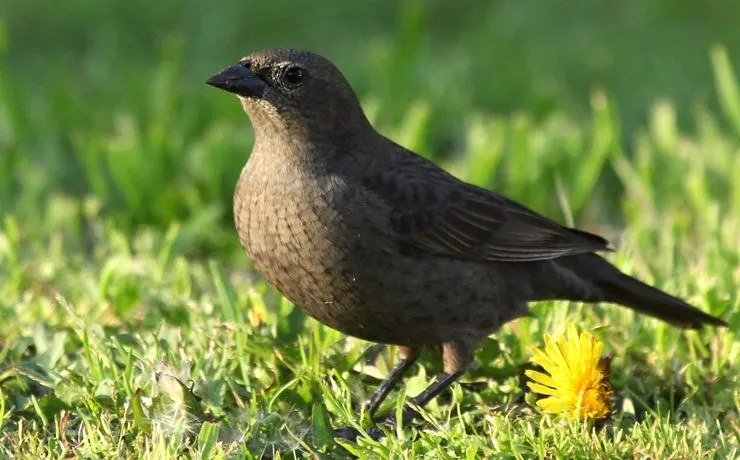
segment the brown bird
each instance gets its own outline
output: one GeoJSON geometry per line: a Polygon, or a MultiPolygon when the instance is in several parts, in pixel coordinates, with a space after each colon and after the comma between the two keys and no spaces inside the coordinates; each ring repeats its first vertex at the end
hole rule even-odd
{"type": "MultiPolygon", "coordinates": [[[[233,204],[235,222],[241,244],[259,272],[302,310],[328,326],[364,340],[401,346],[401,361],[375,391],[366,406],[371,416],[425,347],[441,347],[445,372],[411,403],[421,408],[453,382],[469,367],[479,342],[509,321],[528,314],[528,302],[549,299],[618,303],[681,327],[698,328],[705,324],[726,326],[725,321],[705,313],[687,303],[624,274],[594,252],[609,250],[606,239],[561,225],[505,197],[457,179],[429,161],[379,134],[367,119],[351,86],[332,62],[314,53],[290,49],[267,49],[252,54],[211,77],[207,83],[237,95],[255,130],[255,145],[237,183],[233,204]]],[[[417,413],[409,406],[404,412],[404,422],[410,421],[417,413]]],[[[353,439],[358,433],[345,428],[336,434],[353,439]]],[[[388,424],[394,421],[391,415],[377,420],[388,424]]],[[[378,438],[380,430],[370,432],[378,438]]]]}

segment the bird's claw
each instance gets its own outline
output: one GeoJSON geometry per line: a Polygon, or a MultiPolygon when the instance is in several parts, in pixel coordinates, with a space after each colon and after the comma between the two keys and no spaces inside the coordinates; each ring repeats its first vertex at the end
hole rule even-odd
{"type": "MultiPolygon", "coordinates": [[[[386,414],[373,420],[376,425],[366,430],[367,435],[375,441],[379,440],[385,436],[385,432],[380,427],[394,428],[397,424],[397,418],[395,412],[386,414]]],[[[360,433],[357,429],[350,427],[341,427],[332,431],[333,437],[344,439],[351,442],[356,442],[357,438],[360,437],[360,433]]],[[[402,422],[404,426],[409,424],[412,420],[418,416],[418,412],[410,407],[406,405],[402,412],[402,422]]]]}
{"type": "MultiPolygon", "coordinates": [[[[397,418],[395,412],[391,412],[384,415],[373,420],[378,425],[382,425],[391,428],[395,427],[397,424],[397,418]]],[[[416,411],[406,404],[402,411],[402,423],[404,426],[408,424],[420,414],[416,411]]]]}
{"type": "Polygon", "coordinates": [[[339,438],[352,442],[356,442],[356,441],[360,434],[358,430],[351,427],[347,426],[345,427],[341,427],[333,430],[331,435],[335,438],[339,438]]]}
{"type": "MultiPolygon", "coordinates": [[[[342,427],[340,428],[334,429],[332,433],[334,438],[338,438],[355,443],[361,435],[357,429],[350,427],[342,427]]],[[[380,429],[376,425],[365,430],[366,435],[372,440],[377,441],[383,438],[386,434],[380,429]]]]}

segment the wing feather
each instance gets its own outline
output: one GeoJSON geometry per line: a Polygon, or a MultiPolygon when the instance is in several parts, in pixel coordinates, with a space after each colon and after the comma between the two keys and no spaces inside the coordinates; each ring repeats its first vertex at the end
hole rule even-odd
{"type": "Polygon", "coordinates": [[[421,157],[406,151],[391,167],[366,178],[362,183],[367,189],[381,198],[391,210],[390,226],[397,236],[401,251],[415,255],[432,255],[475,260],[521,262],[552,259],[574,254],[608,250],[608,242],[599,236],[563,226],[515,202],[495,193],[460,181],[421,157]]]}

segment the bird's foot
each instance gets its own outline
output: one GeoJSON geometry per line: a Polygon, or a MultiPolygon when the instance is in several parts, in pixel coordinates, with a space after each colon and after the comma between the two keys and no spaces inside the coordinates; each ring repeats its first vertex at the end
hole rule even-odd
{"type": "MultiPolygon", "coordinates": [[[[385,435],[385,431],[379,427],[382,426],[389,428],[394,428],[397,424],[397,417],[395,411],[374,419],[376,425],[366,430],[367,435],[372,439],[376,441],[382,439],[385,435]]],[[[333,430],[333,437],[339,438],[354,442],[360,437],[360,433],[357,429],[350,427],[343,427],[333,430]]],[[[416,411],[406,404],[402,412],[402,425],[407,425],[420,414],[416,411]]]]}
{"type": "Polygon", "coordinates": [[[333,430],[331,435],[335,438],[338,438],[352,442],[356,442],[357,438],[360,436],[360,432],[356,429],[352,427],[347,426],[341,427],[333,430]]]}
{"type": "MultiPolygon", "coordinates": [[[[386,414],[382,416],[375,419],[374,420],[377,425],[382,425],[391,428],[395,427],[397,424],[397,415],[395,411],[386,414]]],[[[401,413],[402,417],[402,425],[408,425],[414,419],[419,415],[418,411],[414,409],[408,405],[405,405],[401,413]]]]}

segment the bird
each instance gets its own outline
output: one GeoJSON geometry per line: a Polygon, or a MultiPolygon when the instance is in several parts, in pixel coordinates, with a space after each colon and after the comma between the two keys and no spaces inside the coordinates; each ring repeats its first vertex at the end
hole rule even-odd
{"type": "MultiPolygon", "coordinates": [[[[422,408],[466,372],[482,339],[496,332],[504,324],[529,314],[529,302],[557,300],[619,304],[679,327],[695,329],[704,325],[727,326],[726,322],[620,271],[597,253],[613,251],[606,239],[597,235],[565,226],[495,192],[462,181],[424,157],[405,148],[378,132],[366,117],[356,93],[338,68],[328,59],[316,53],[290,48],[270,48],[252,53],[210,77],[206,83],[237,96],[252,125],[256,139],[236,185],[233,200],[234,221],[240,243],[258,272],[305,313],[331,328],[367,341],[398,346],[401,359],[364,405],[371,418],[426,347],[442,351],[443,372],[403,409],[401,423],[410,423],[422,408]]],[[[353,428],[338,428],[334,436],[354,440],[359,435],[353,428]]],[[[398,423],[393,413],[373,419],[378,425],[398,423]]],[[[369,434],[377,439],[383,432],[375,427],[369,434]]]]}

